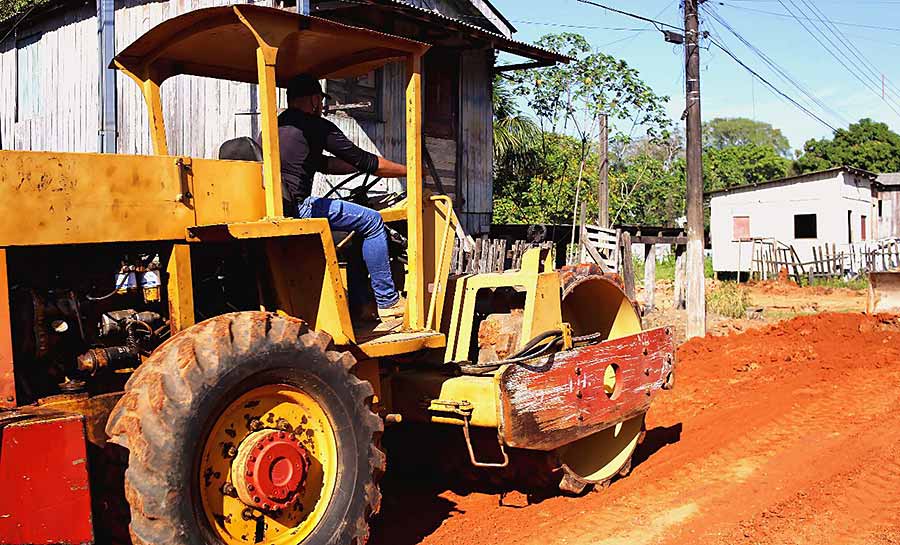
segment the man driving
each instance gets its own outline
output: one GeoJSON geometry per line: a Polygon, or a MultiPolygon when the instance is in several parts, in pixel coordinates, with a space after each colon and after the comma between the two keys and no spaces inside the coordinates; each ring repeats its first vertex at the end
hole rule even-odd
{"type": "MultiPolygon", "coordinates": [[[[405,313],[406,304],[395,287],[390,269],[386,228],[379,213],[369,208],[345,201],[311,196],[313,181],[316,172],[341,175],[362,172],[388,178],[406,177],[406,167],[361,149],[350,141],[334,123],[323,118],[324,100],[327,96],[316,78],[303,74],[295,77],[288,83],[287,91],[288,107],[278,118],[283,194],[285,214],[300,218],[326,218],[332,230],[355,231],[362,239],[362,256],[369,273],[379,317],[384,320],[400,317],[405,313]],[[331,156],[323,155],[326,150],[331,156]]],[[[364,288],[351,286],[351,296],[358,301],[364,288]]]]}

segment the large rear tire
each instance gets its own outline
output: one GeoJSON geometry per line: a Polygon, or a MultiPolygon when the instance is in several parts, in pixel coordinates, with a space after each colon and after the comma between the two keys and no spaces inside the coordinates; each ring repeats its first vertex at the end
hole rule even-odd
{"type": "Polygon", "coordinates": [[[375,444],[384,424],[368,407],[373,387],[348,372],[356,362],[350,354],[329,350],[330,336],[310,330],[301,320],[261,312],[243,312],[219,316],[185,330],[166,342],[135,373],[108,421],[107,432],[113,442],[130,449],[124,489],[131,509],[130,533],[135,544],[157,545],[248,544],[362,545],[368,540],[368,519],[379,510],[381,497],[376,481],[385,468],[385,457],[375,444]]]}

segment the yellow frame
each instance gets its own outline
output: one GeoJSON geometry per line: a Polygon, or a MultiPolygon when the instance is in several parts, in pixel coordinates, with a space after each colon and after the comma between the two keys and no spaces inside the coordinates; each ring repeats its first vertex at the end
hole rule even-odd
{"type": "MultiPolygon", "coordinates": [[[[430,309],[431,321],[426,313],[425,270],[423,227],[425,211],[423,194],[422,135],[422,56],[427,47],[423,45],[406,56],[406,134],[407,196],[404,209],[397,207],[385,212],[385,221],[406,220],[408,236],[408,269],[406,281],[407,307],[404,324],[408,330],[421,331],[434,326],[434,316],[440,316],[439,311],[430,309]]],[[[277,113],[277,90],[276,67],[280,48],[289,36],[304,31],[298,29],[301,25],[285,25],[283,12],[277,16],[266,10],[233,6],[233,10],[239,20],[252,34],[257,41],[256,58],[259,89],[263,160],[263,172],[265,211],[265,218],[283,218],[283,209],[277,113]]],[[[114,65],[132,78],[139,86],[146,102],[154,151],[158,155],[167,155],[168,149],[160,93],[160,85],[169,76],[154,68],[155,56],[144,59],[134,68],[120,60],[114,60],[114,65]]],[[[333,245],[326,253],[333,253],[333,245]]],[[[367,60],[367,55],[361,55],[361,59],[367,60]]],[[[340,329],[347,331],[342,322],[340,329]]]]}

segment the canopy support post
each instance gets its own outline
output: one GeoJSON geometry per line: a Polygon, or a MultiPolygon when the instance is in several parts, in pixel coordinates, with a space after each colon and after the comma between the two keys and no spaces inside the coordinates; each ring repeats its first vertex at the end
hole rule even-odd
{"type": "Polygon", "coordinates": [[[406,95],[407,201],[408,271],[406,286],[408,298],[405,325],[411,329],[420,330],[424,328],[424,273],[423,214],[422,127],[422,54],[417,52],[408,57],[406,71],[407,82],[406,95]]]}

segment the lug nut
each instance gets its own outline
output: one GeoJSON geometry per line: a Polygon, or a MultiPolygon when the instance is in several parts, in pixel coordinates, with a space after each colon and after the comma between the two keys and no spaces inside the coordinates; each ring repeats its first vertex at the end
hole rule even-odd
{"type": "Polygon", "coordinates": [[[250,421],[248,426],[251,431],[256,431],[262,428],[262,424],[260,420],[256,418],[255,418],[251,420],[250,421]]]}
{"type": "Polygon", "coordinates": [[[227,455],[228,457],[233,458],[236,456],[238,451],[236,447],[233,446],[228,448],[227,455]]]}
{"type": "Polygon", "coordinates": [[[222,486],[222,491],[223,495],[233,497],[237,497],[237,492],[234,486],[230,483],[225,482],[222,486]]]}

